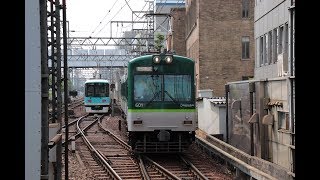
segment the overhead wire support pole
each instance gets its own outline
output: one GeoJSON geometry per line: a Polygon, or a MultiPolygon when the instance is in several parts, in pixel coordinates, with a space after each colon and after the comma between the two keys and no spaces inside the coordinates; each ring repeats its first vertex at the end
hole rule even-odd
{"type": "MultiPolygon", "coordinates": [[[[55,28],[56,34],[56,56],[55,54],[57,64],[56,69],[56,80],[57,80],[56,84],[57,90],[56,88],[57,96],[57,121],[59,125],[58,133],[61,133],[62,121],[62,99],[61,78],[61,31],[60,33],[61,27],[60,15],[61,13],[61,7],[60,0],[55,0],[55,14],[56,20],[55,25],[56,23],[56,30],[55,28]]],[[[59,141],[56,146],[56,157],[55,172],[56,180],[61,180],[62,170],[61,171],[62,161],[62,143],[63,142],[59,141]]]]}
{"type": "Polygon", "coordinates": [[[48,44],[47,29],[47,1],[40,1],[40,18],[41,50],[41,104],[41,176],[43,176],[47,177],[48,175],[49,169],[48,165],[49,159],[48,160],[49,154],[48,144],[49,140],[49,126],[48,128],[49,113],[49,73],[47,56],[48,52],[47,45],[48,44]]]}
{"type": "MultiPolygon", "coordinates": [[[[60,26],[61,28],[60,19],[60,11],[61,9],[60,0],[48,0],[49,4],[49,11],[47,15],[51,22],[47,24],[47,29],[48,33],[46,33],[49,37],[47,38],[48,42],[47,45],[50,50],[47,55],[48,61],[48,65],[51,64],[50,70],[51,80],[51,100],[52,118],[49,122],[49,124],[54,123],[60,124],[59,131],[61,131],[61,118],[62,100],[61,95],[62,97],[61,90],[61,45],[60,26]]],[[[53,174],[56,180],[61,180],[61,151],[62,147],[60,141],[56,147],[56,157],[54,162],[57,162],[52,166],[53,170],[53,174]]],[[[49,163],[48,166],[50,168],[49,163]]]]}
{"type": "MultiPolygon", "coordinates": [[[[64,103],[65,101],[64,110],[66,111],[64,111],[65,129],[65,138],[66,140],[70,139],[68,137],[69,130],[68,129],[68,92],[68,74],[67,55],[67,37],[66,18],[66,0],[63,0],[62,9],[63,7],[63,48],[64,62],[63,60],[64,66],[64,103]]],[[[65,148],[65,180],[68,180],[68,141],[66,141],[65,148]]]]}

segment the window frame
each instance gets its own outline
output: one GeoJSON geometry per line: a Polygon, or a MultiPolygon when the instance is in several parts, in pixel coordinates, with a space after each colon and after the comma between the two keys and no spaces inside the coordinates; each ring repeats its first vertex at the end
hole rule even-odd
{"type": "Polygon", "coordinates": [[[264,59],[263,55],[264,51],[263,52],[264,45],[263,47],[264,42],[263,44],[264,40],[264,36],[263,35],[259,37],[259,57],[260,63],[259,63],[261,67],[264,63],[264,59]]]}
{"type": "Polygon", "coordinates": [[[242,60],[246,60],[250,59],[250,37],[248,36],[242,36],[241,39],[241,58],[242,60]],[[245,40],[243,39],[246,38],[245,40]]]}
{"type": "Polygon", "coordinates": [[[247,19],[250,18],[249,15],[249,7],[250,3],[249,0],[242,0],[242,5],[241,16],[243,19],[247,19]]]}

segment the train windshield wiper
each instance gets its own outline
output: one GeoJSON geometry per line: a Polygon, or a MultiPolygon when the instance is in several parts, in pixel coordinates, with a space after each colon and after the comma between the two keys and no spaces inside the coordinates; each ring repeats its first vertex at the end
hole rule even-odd
{"type": "Polygon", "coordinates": [[[158,92],[154,94],[154,95],[151,99],[151,100],[146,103],[146,106],[150,104],[150,103],[154,101],[154,100],[161,92],[162,91],[158,91],[158,92]]]}
{"type": "Polygon", "coordinates": [[[177,100],[174,99],[176,98],[174,98],[166,91],[164,91],[172,100],[174,103],[179,104],[177,100]]]}

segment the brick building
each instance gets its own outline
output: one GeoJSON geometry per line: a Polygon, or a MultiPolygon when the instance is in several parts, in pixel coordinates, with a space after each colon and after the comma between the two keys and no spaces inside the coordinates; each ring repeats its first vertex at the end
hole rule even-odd
{"type": "Polygon", "coordinates": [[[172,17],[171,19],[172,25],[172,34],[171,49],[174,50],[177,55],[186,56],[186,43],[185,36],[186,38],[185,31],[185,21],[186,17],[185,12],[186,14],[185,8],[172,8],[170,13],[172,17]]]}
{"type": "MultiPolygon", "coordinates": [[[[185,28],[186,56],[193,58],[196,63],[197,90],[208,89],[213,89],[213,96],[225,96],[225,83],[232,81],[244,80],[254,76],[254,29],[254,1],[252,0],[191,0],[186,0],[185,16],[183,13],[176,13],[175,16],[176,21],[173,21],[173,38],[175,38],[175,26],[179,19],[184,22],[185,28]]],[[[173,49],[179,49],[177,43],[173,43],[173,49]]]]}

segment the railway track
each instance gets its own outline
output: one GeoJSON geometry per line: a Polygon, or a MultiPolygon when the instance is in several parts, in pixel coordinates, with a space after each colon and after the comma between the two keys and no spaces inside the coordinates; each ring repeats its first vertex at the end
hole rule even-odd
{"type": "MultiPolygon", "coordinates": [[[[84,120],[78,128],[81,133],[85,145],[87,146],[80,145],[79,149],[85,161],[89,166],[95,174],[95,178],[100,179],[143,179],[140,167],[138,158],[134,156],[131,152],[131,148],[122,140],[118,138],[111,132],[106,129],[101,125],[101,121],[103,116],[100,116],[90,122],[84,120]],[[80,130],[84,127],[91,127],[86,129],[86,131],[80,130]]],[[[109,115],[108,119],[112,117],[109,115]]]]}
{"type": "Polygon", "coordinates": [[[151,179],[174,179],[178,180],[185,179],[183,180],[189,179],[206,180],[213,179],[211,180],[228,179],[233,179],[228,175],[224,174],[220,168],[220,167],[214,165],[207,162],[203,159],[197,157],[192,153],[183,153],[181,154],[175,154],[165,155],[161,154],[155,155],[155,154],[147,156],[143,156],[143,158],[146,162],[146,169],[151,179]],[[195,158],[190,159],[189,155],[195,158]]]}
{"type": "Polygon", "coordinates": [[[76,140],[76,149],[81,159],[93,175],[91,179],[137,179],[141,180],[158,179],[156,180],[167,179],[233,179],[231,174],[227,173],[226,169],[221,169],[221,165],[216,165],[217,163],[210,160],[203,154],[199,148],[195,145],[183,154],[153,154],[145,155],[133,154],[130,147],[126,142],[127,142],[125,131],[124,123],[119,116],[89,116],[87,115],[71,122],[73,123],[77,122],[78,129],[76,134],[72,135],[82,137],[76,140]],[[119,127],[122,123],[122,128],[119,127]]]}

